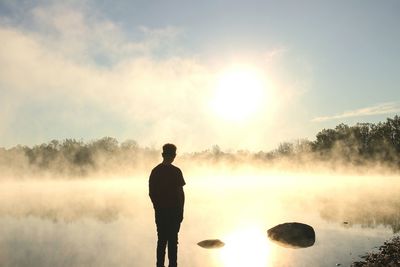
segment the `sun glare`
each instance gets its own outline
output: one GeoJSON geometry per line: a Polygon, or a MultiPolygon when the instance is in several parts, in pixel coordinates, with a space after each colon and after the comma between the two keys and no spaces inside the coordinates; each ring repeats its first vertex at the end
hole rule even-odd
{"type": "Polygon", "coordinates": [[[265,99],[267,86],[264,77],[256,70],[251,68],[239,67],[223,72],[220,76],[215,87],[215,93],[211,105],[212,103],[213,112],[220,117],[229,121],[242,121],[247,119],[256,114],[261,108],[265,99]]]}
{"type": "Polygon", "coordinates": [[[241,267],[245,266],[260,267],[264,267],[268,266],[270,250],[269,243],[267,239],[266,234],[260,228],[253,226],[255,227],[250,227],[239,230],[227,236],[224,240],[226,243],[225,247],[221,251],[221,258],[222,266],[231,267],[241,267]]]}

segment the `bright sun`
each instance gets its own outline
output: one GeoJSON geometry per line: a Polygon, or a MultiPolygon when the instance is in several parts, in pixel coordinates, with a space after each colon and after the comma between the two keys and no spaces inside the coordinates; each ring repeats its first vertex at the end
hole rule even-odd
{"type": "Polygon", "coordinates": [[[261,108],[265,99],[266,85],[264,77],[255,69],[243,67],[238,67],[226,71],[221,74],[216,84],[214,96],[211,103],[214,113],[224,119],[230,121],[243,121],[256,114],[261,108]]]}

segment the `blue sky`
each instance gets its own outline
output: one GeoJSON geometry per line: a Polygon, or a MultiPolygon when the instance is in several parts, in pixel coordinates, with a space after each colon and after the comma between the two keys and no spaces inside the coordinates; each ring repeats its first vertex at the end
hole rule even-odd
{"type": "Polygon", "coordinates": [[[302,138],[312,139],[319,130],[342,123],[377,122],[400,113],[400,51],[400,1],[394,1],[129,1],[0,1],[0,126],[0,146],[10,147],[19,144],[38,144],[55,139],[72,138],[90,140],[106,136],[113,136],[120,140],[133,139],[143,145],[156,147],[167,141],[175,142],[185,151],[206,149],[217,143],[224,149],[270,150],[282,142],[302,138]],[[208,103],[212,100],[215,82],[223,71],[237,64],[256,69],[270,80],[269,98],[259,112],[245,121],[227,121],[210,111],[208,103]]]}

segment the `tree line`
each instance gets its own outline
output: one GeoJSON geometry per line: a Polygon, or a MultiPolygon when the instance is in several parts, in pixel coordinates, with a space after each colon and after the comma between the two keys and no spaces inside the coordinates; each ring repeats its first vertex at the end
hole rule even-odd
{"type": "MultiPolygon", "coordinates": [[[[314,141],[302,139],[291,142],[285,142],[280,144],[277,149],[267,152],[262,151],[256,152],[251,152],[243,150],[232,152],[226,152],[216,145],[209,149],[199,152],[188,153],[182,156],[181,160],[185,163],[194,162],[207,164],[229,163],[235,165],[257,162],[259,164],[272,165],[282,160],[297,164],[320,162],[333,165],[338,164],[356,165],[361,166],[367,164],[380,164],[389,166],[400,170],[400,117],[396,115],[383,122],[375,123],[360,123],[350,126],[342,123],[331,129],[324,129],[317,133],[314,141]]],[[[74,175],[83,176],[98,171],[111,173],[116,171],[129,173],[138,169],[149,168],[160,158],[160,149],[141,147],[133,140],[129,140],[119,143],[115,138],[105,137],[91,142],[85,142],[73,139],[55,140],[31,147],[19,145],[8,149],[0,148],[0,169],[3,174],[17,174],[53,173],[64,175],[74,175]]]]}
{"type": "Polygon", "coordinates": [[[127,140],[121,143],[109,136],[86,143],[75,139],[55,140],[31,147],[27,146],[18,145],[9,149],[0,148],[0,168],[4,173],[21,174],[41,174],[48,173],[68,176],[72,175],[83,176],[98,171],[103,173],[124,172],[128,173],[138,168],[142,168],[144,164],[158,157],[159,153],[155,149],[139,147],[136,141],[132,140],[127,140]]]}
{"type": "Polygon", "coordinates": [[[314,141],[302,140],[291,143],[282,143],[275,152],[278,155],[295,156],[299,156],[307,154],[311,155],[313,158],[324,161],[331,160],[336,160],[352,164],[379,163],[400,167],[400,117],[397,115],[392,118],[387,118],[385,122],[371,123],[358,123],[353,126],[349,126],[342,123],[331,129],[324,129],[318,132],[314,141]]]}

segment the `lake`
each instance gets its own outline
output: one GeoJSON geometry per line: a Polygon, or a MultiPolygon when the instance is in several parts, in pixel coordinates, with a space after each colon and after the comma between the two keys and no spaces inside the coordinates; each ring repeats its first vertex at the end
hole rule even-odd
{"type": "MultiPolygon", "coordinates": [[[[219,266],[297,266],[348,266],[367,252],[375,249],[400,229],[400,202],[398,177],[394,175],[354,175],[319,173],[300,173],[249,169],[229,172],[221,170],[197,172],[184,171],[186,182],[185,191],[186,195],[185,216],[179,236],[179,266],[219,266]],[[269,241],[266,230],[280,223],[295,221],[305,223],[315,227],[316,241],[313,247],[299,249],[285,248],[269,241]],[[220,238],[227,245],[219,249],[205,249],[196,245],[200,240],[220,238]]],[[[24,267],[85,266],[155,266],[156,233],[152,206],[148,197],[147,174],[130,177],[100,177],[68,180],[43,178],[19,180],[3,178],[0,194],[0,265],[24,267]]]]}

